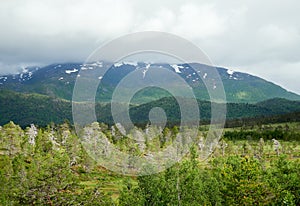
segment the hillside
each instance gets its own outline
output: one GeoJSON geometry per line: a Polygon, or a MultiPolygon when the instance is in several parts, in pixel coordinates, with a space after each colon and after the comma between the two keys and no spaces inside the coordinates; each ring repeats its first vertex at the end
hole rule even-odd
{"type": "MultiPolygon", "coordinates": [[[[227,112],[226,117],[228,121],[230,120],[246,118],[256,118],[258,122],[260,118],[276,116],[296,112],[300,112],[300,101],[294,101],[283,99],[274,98],[276,99],[272,99],[254,104],[244,103],[227,103],[227,112]]],[[[170,97],[166,97],[156,101],[151,102],[137,106],[131,108],[130,112],[131,116],[133,122],[138,123],[143,122],[147,122],[149,113],[150,110],[155,107],[159,107],[163,108],[167,116],[169,121],[178,123],[180,119],[180,109],[178,104],[174,98],[170,97]]],[[[211,116],[211,103],[207,101],[202,101],[198,100],[200,116],[200,121],[209,121],[211,116]]],[[[281,118],[277,117],[278,121],[281,118]]]]}
{"type": "MultiPolygon", "coordinates": [[[[5,89],[25,93],[37,93],[68,100],[72,100],[72,95],[74,84],[77,78],[82,78],[79,74],[80,71],[92,80],[101,81],[96,96],[96,100],[100,102],[109,102],[116,85],[128,74],[133,71],[138,71],[143,75],[147,75],[147,68],[153,66],[165,68],[179,75],[192,87],[197,99],[206,100],[210,100],[205,86],[202,80],[205,79],[209,87],[214,87],[215,78],[209,75],[211,67],[204,65],[195,63],[187,64],[154,64],[127,62],[112,64],[108,62],[95,62],[93,63],[75,63],[53,64],[41,68],[37,67],[28,67],[18,74],[0,76],[0,89],[5,89]],[[99,69],[109,69],[104,76],[99,76],[99,69]],[[192,68],[198,69],[196,73],[192,68]]],[[[217,70],[223,82],[227,99],[228,102],[239,103],[254,103],[274,98],[283,98],[291,100],[300,100],[300,96],[290,92],[275,84],[255,76],[218,67],[217,70]]],[[[143,103],[152,101],[169,96],[165,91],[151,88],[142,90],[140,96],[136,96],[136,103],[143,103]]]]}
{"type": "MultiPolygon", "coordinates": [[[[8,91],[0,90],[0,125],[4,125],[10,121],[13,121],[22,126],[26,126],[32,123],[42,126],[49,124],[50,122],[61,123],[67,120],[72,122],[72,106],[70,101],[68,101],[43,95],[35,94],[25,94],[8,91]]],[[[286,114],[300,111],[300,102],[280,99],[273,99],[255,104],[241,103],[227,103],[227,119],[230,120],[243,118],[266,117],[277,115],[286,114]]],[[[133,122],[137,124],[143,124],[148,123],[148,115],[151,108],[160,107],[164,109],[170,124],[178,123],[180,119],[180,113],[179,106],[173,97],[166,97],[165,98],[139,105],[132,104],[130,108],[130,116],[133,122]]],[[[96,105],[96,110],[98,121],[112,124],[111,110],[110,104],[99,104],[96,105]]],[[[201,120],[206,121],[210,120],[210,102],[198,100],[201,120]]]]}
{"type": "Polygon", "coordinates": [[[61,123],[68,119],[69,121],[71,118],[71,104],[65,100],[49,97],[44,95],[34,94],[22,94],[9,91],[4,91],[0,90],[0,125],[5,124],[12,120],[22,126],[26,126],[33,123],[44,126],[52,122],[57,123],[61,123]]]}

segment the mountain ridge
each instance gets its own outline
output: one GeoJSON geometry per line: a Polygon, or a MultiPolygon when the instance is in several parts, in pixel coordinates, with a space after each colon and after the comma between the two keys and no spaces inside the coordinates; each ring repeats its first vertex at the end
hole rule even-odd
{"type": "MultiPolygon", "coordinates": [[[[200,79],[206,79],[209,86],[214,87],[214,79],[208,75],[206,71],[212,68],[209,66],[195,63],[185,64],[171,64],[163,63],[152,64],[140,62],[134,62],[110,63],[101,61],[92,63],[76,63],[52,64],[41,68],[35,67],[25,68],[22,73],[13,75],[6,75],[0,76],[0,89],[5,89],[25,93],[38,93],[69,100],[72,100],[73,89],[76,78],[79,78],[79,71],[89,74],[95,80],[102,79],[96,94],[96,101],[103,102],[110,102],[114,90],[117,84],[129,73],[136,70],[146,75],[145,68],[150,65],[167,68],[181,76],[192,88],[197,99],[206,100],[210,100],[204,84],[200,79]],[[113,65],[103,77],[97,75],[97,69],[108,67],[109,65],[113,65]],[[195,72],[192,68],[199,68],[199,73],[195,72]]],[[[226,96],[228,102],[238,103],[242,102],[247,103],[254,103],[277,97],[293,100],[300,100],[300,95],[290,92],[279,86],[271,82],[255,76],[245,73],[237,72],[221,67],[216,67],[224,85],[226,96]]],[[[148,88],[141,96],[137,98],[137,103],[159,99],[168,95],[163,91],[153,91],[148,88]]]]}

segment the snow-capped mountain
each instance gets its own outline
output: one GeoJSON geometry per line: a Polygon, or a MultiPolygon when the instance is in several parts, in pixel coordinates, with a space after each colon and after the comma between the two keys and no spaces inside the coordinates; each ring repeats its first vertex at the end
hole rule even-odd
{"type": "MultiPolygon", "coordinates": [[[[114,90],[117,85],[126,75],[135,70],[141,73],[142,78],[146,77],[149,67],[166,68],[181,76],[192,88],[197,98],[205,100],[210,100],[205,86],[203,82],[204,79],[213,90],[218,86],[214,83],[215,79],[210,74],[211,67],[197,63],[185,64],[169,64],[165,63],[159,64],[153,64],[141,62],[121,62],[113,64],[108,62],[100,61],[90,63],[72,63],[54,64],[43,67],[31,67],[25,68],[18,74],[0,76],[0,89],[6,89],[20,92],[45,94],[50,96],[62,98],[70,100],[72,96],[73,89],[76,78],[81,78],[79,72],[86,75],[92,79],[101,80],[96,97],[97,101],[109,101],[114,90]],[[98,69],[108,69],[104,76],[99,75],[98,69]],[[198,69],[195,72],[194,68],[198,69]]],[[[245,73],[237,72],[227,69],[218,67],[217,70],[222,80],[227,97],[227,101],[232,102],[256,102],[277,97],[295,100],[300,100],[300,96],[290,92],[272,83],[258,77],[250,75],[245,73]]],[[[142,92],[142,96],[146,96],[150,100],[160,98],[167,95],[164,91],[151,90],[142,92]]]]}

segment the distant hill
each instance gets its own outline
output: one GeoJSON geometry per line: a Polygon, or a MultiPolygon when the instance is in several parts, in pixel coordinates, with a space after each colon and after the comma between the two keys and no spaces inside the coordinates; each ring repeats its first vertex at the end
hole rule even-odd
{"type": "Polygon", "coordinates": [[[6,124],[10,121],[13,121],[21,126],[26,126],[32,123],[39,125],[44,126],[52,122],[57,123],[61,123],[65,120],[71,120],[71,111],[72,111],[70,102],[61,99],[49,97],[44,95],[36,94],[23,94],[10,91],[6,91],[0,90],[0,125],[6,124]]]}
{"type": "Polygon", "coordinates": [[[293,111],[298,111],[299,109],[300,102],[298,101],[290,101],[286,99],[280,98],[274,98],[276,99],[271,99],[257,103],[256,105],[260,107],[264,107],[269,109],[273,113],[282,114],[287,113],[293,111]]]}
{"type": "MultiPolygon", "coordinates": [[[[60,99],[38,94],[28,94],[18,93],[10,91],[0,90],[0,125],[4,125],[10,121],[13,121],[23,127],[33,123],[42,126],[44,126],[52,122],[57,123],[61,123],[67,120],[72,122],[72,106],[70,101],[60,99]]],[[[295,101],[280,99],[276,98],[254,104],[244,103],[227,103],[227,119],[230,120],[245,118],[259,118],[276,116],[279,120],[278,115],[285,115],[289,113],[293,113],[300,112],[300,101],[295,101]]],[[[159,107],[163,108],[168,118],[169,124],[175,124],[180,122],[180,110],[176,100],[172,97],[165,97],[165,98],[139,105],[132,104],[130,107],[130,116],[133,122],[137,124],[144,124],[148,123],[149,110],[154,107],[159,107]]],[[[111,115],[111,104],[96,104],[96,114],[98,118],[98,121],[109,124],[113,123],[111,115]]],[[[198,100],[201,121],[209,121],[210,117],[210,102],[198,100]]]]}
{"type": "MultiPolygon", "coordinates": [[[[174,72],[181,76],[192,88],[197,99],[205,100],[209,101],[210,99],[205,86],[201,78],[208,82],[208,87],[214,87],[214,77],[209,75],[211,67],[204,65],[195,63],[187,64],[154,64],[127,62],[112,64],[108,62],[96,62],[88,64],[78,63],[52,64],[41,68],[37,67],[29,67],[24,69],[21,73],[13,75],[8,75],[0,76],[0,89],[4,89],[24,93],[37,93],[49,96],[68,100],[72,100],[73,89],[76,78],[81,78],[78,71],[81,71],[92,79],[97,80],[102,79],[95,99],[100,102],[110,102],[112,94],[117,84],[128,74],[133,71],[138,71],[143,75],[147,75],[147,68],[151,66],[162,67],[174,72]],[[97,70],[107,68],[108,70],[104,76],[96,76],[97,70]],[[199,69],[196,73],[192,68],[199,69]]],[[[239,103],[254,103],[274,98],[282,98],[292,100],[300,100],[300,96],[294,93],[290,92],[275,84],[255,76],[218,67],[217,70],[223,82],[228,102],[239,103]]],[[[156,100],[170,96],[166,91],[150,88],[142,90],[136,97],[135,100],[138,104],[156,100]]]]}
{"type": "MultiPolygon", "coordinates": [[[[300,101],[294,101],[283,99],[276,98],[265,101],[253,104],[245,103],[227,103],[227,120],[239,119],[246,118],[259,118],[268,117],[291,113],[296,112],[300,112],[300,101]]],[[[166,97],[158,100],[137,106],[131,108],[130,113],[133,122],[138,123],[143,122],[147,122],[149,113],[150,110],[155,107],[160,107],[164,109],[170,121],[173,122],[179,123],[180,117],[180,109],[177,103],[175,98],[170,97],[166,97]]],[[[211,102],[198,100],[199,109],[200,115],[200,120],[205,121],[209,121],[211,116],[211,102]]]]}

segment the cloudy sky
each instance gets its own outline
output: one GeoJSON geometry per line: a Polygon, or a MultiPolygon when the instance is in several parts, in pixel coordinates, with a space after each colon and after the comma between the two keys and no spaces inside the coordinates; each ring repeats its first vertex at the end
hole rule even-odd
{"type": "Polygon", "coordinates": [[[246,0],[242,1],[230,0],[223,1],[219,0],[206,1],[202,0],[187,1],[183,0],[154,0],[150,1],[138,0],[46,0],[42,1],[0,0],[0,74],[12,73],[24,66],[31,65],[43,65],[56,62],[77,61],[83,61],[97,48],[104,43],[122,35],[134,32],[151,30],[169,32],[180,36],[192,42],[202,49],[216,65],[222,66],[260,76],[276,83],[291,91],[300,93],[300,22],[300,2],[296,0],[246,0]]]}

